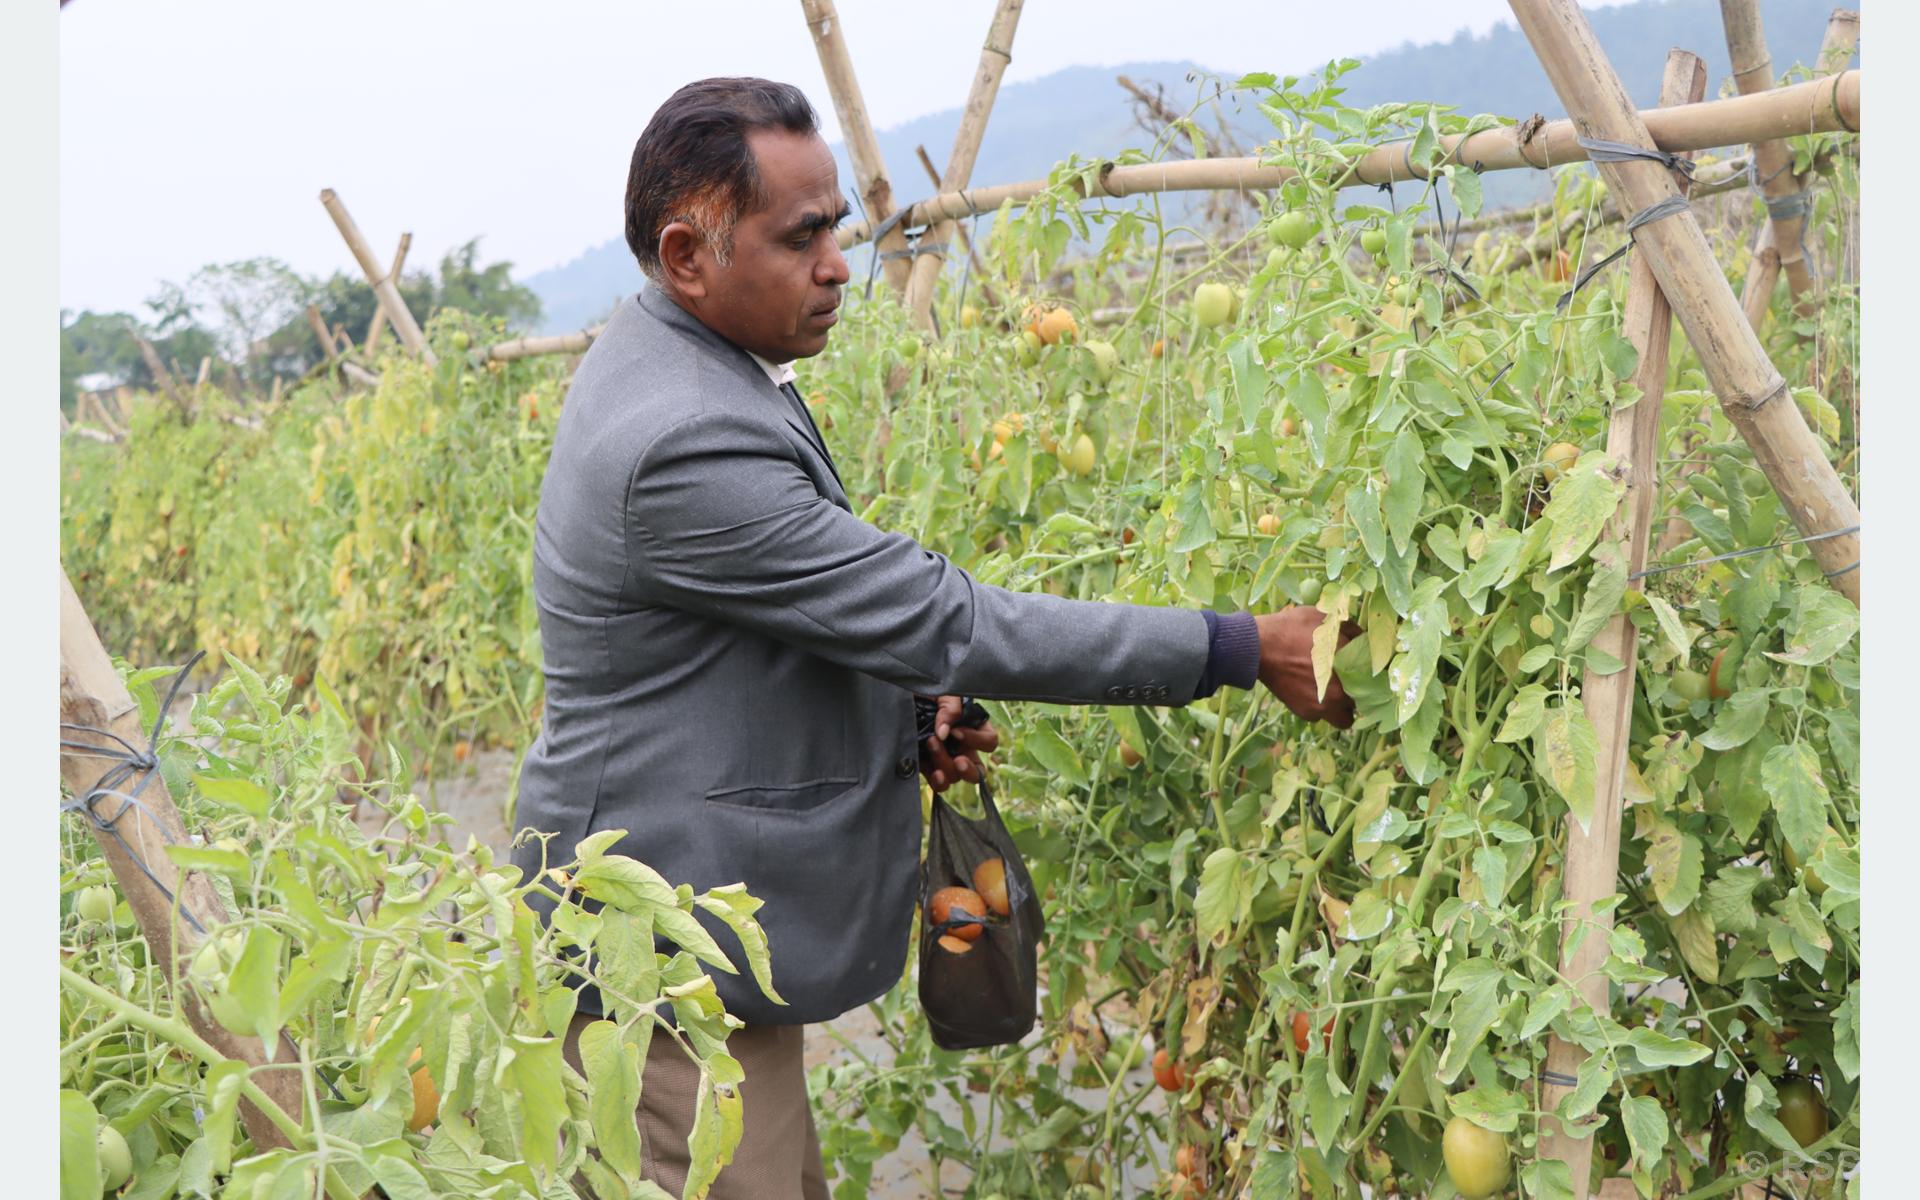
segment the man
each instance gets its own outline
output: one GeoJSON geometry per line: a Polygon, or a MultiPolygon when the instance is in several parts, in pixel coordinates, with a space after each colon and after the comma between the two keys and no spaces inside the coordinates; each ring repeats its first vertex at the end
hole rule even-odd
{"type": "MultiPolygon", "coordinates": [[[[649,286],[621,303],[573,376],[540,500],[533,555],[547,688],[543,729],[523,768],[519,813],[523,827],[552,834],[558,856],[599,829],[630,830],[618,849],[697,889],[743,881],[759,899],[781,1006],[761,995],[746,972],[716,980],[727,1009],[748,1023],[728,1044],[745,1069],[743,1140],[712,1195],[827,1197],[801,1069],[802,1023],[829,1020],[883,993],[902,976],[916,899],[920,774],[936,788],[979,777],[979,756],[998,745],[992,728],[953,731],[961,696],[1077,704],[1183,704],[1223,686],[1267,685],[1299,714],[1350,724],[1353,712],[1337,683],[1316,699],[1308,648],[1321,614],[1306,608],[1258,617],[1077,601],[986,587],[907,537],[879,530],[853,515],[827,448],[792,384],[792,363],[826,348],[849,272],[832,232],[848,209],[812,109],[797,88],[757,79],[709,79],[683,87],[654,116],[634,149],[626,198],[625,234],[649,286]],[[940,697],[937,736],[917,746],[914,695],[940,697]],[[958,757],[939,745],[950,731],[961,739],[958,757]]],[[[652,1178],[677,1195],[684,1178],[696,1072],[669,1038],[654,1037],[645,1071],[640,1120],[652,1178]]],[[[537,841],[516,852],[523,868],[539,867],[537,841]]]]}

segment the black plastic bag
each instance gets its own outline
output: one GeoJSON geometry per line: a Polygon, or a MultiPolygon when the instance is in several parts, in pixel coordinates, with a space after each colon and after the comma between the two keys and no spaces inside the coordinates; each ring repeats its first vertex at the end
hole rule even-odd
{"type": "Polygon", "coordinates": [[[969,1049],[1016,1043],[1033,1028],[1037,1015],[1037,949],[1045,923],[1034,885],[994,803],[991,787],[983,777],[978,789],[984,814],[972,819],[953,809],[940,794],[933,796],[928,847],[921,869],[922,932],[920,937],[919,994],[935,1043],[945,1050],[969,1049]],[[993,858],[1002,863],[1008,910],[1005,915],[988,910],[980,921],[957,913],[937,924],[931,917],[931,897],[945,887],[976,889],[975,871],[993,858]],[[978,927],[979,933],[960,954],[939,944],[943,935],[955,934],[965,927],[978,927]]]}

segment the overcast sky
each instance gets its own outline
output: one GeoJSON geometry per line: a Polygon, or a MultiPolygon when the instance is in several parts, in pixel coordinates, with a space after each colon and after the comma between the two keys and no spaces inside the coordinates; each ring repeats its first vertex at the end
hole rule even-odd
{"type": "MultiPolygon", "coordinates": [[[[410,263],[431,266],[445,250],[480,234],[482,261],[511,260],[519,277],[564,262],[617,234],[630,148],[655,107],[683,82],[715,74],[759,75],[798,83],[839,138],[831,104],[798,0],[709,0],[675,4],[590,0],[540,5],[488,0],[73,0],[59,13],[61,307],[137,312],[163,279],[182,282],[201,265],[271,254],[312,275],[353,266],[317,195],[334,187],[384,261],[403,229],[414,233],[410,263]]],[[[1505,0],[1365,0],[1333,5],[1276,0],[1224,0],[1178,4],[1140,0],[1027,0],[1005,82],[1032,79],[1068,66],[1186,58],[1223,72],[1308,70],[1337,55],[1363,55],[1511,20],[1505,0]]],[[[882,129],[962,103],[993,7],[991,0],[840,0],[839,11],[871,117],[882,129]]]]}

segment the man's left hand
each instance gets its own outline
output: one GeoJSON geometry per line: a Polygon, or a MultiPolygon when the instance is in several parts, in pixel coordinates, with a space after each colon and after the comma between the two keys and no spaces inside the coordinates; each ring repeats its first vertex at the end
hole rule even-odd
{"type": "Polygon", "coordinates": [[[999,737],[990,720],[977,727],[966,727],[958,724],[962,711],[962,697],[942,694],[937,700],[934,734],[921,743],[919,768],[936,794],[960,780],[978,784],[982,776],[982,756],[998,749],[999,737]],[[950,737],[959,745],[959,752],[950,752],[945,744],[950,737]]]}

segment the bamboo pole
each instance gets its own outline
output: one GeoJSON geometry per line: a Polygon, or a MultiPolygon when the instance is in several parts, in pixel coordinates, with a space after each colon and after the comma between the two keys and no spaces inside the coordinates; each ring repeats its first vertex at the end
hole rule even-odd
{"type": "Polygon", "coordinates": [[[160,384],[166,396],[176,406],[183,421],[190,419],[190,410],[173,377],[150,342],[135,333],[133,338],[143,360],[156,381],[160,384]]]}
{"type": "Polygon", "coordinates": [[[68,427],[64,432],[89,440],[105,444],[118,444],[119,439],[103,431],[85,425],[75,424],[68,427]]]}
{"type": "Polygon", "coordinates": [[[510,361],[522,358],[561,353],[584,353],[605,328],[604,324],[568,334],[517,338],[489,347],[482,356],[482,361],[510,361]]]}
{"type": "MultiPolygon", "coordinates": [[[[962,114],[950,158],[939,185],[942,191],[957,191],[967,186],[978,154],[1002,77],[1011,59],[1011,49],[1024,0],[998,0],[962,114]]],[[[916,322],[924,328],[932,328],[932,303],[936,285],[945,262],[944,252],[955,236],[956,222],[948,218],[935,224],[917,243],[906,294],[908,304],[916,322]]]]}
{"type": "MultiPolygon", "coordinates": [[[[1768,223],[1776,271],[1786,275],[1790,289],[1803,312],[1816,284],[1803,253],[1804,211],[1794,211],[1787,198],[1803,195],[1804,182],[1792,172],[1791,150],[1783,140],[1775,139],[1753,145],[1754,172],[1769,208],[1768,223]],[[1784,215],[1772,215],[1778,206],[1784,215]]],[[[1773,88],[1773,71],[1757,0],[1721,0],[1721,9],[1735,85],[1740,94],[1756,94],[1773,88]]],[[[1772,280],[1765,268],[1748,276],[1750,284],[1764,284],[1769,297],[1772,280]]],[[[1752,315],[1755,305],[1743,295],[1743,307],[1752,315]]],[[[1764,318],[1765,299],[1757,305],[1764,318]]]]}
{"type": "MultiPolygon", "coordinates": [[[[1595,914],[1592,906],[1617,891],[1623,790],[1635,687],[1638,640],[1624,611],[1611,617],[1592,643],[1626,665],[1610,675],[1586,669],[1581,696],[1596,737],[1595,805],[1591,825],[1584,830],[1570,815],[1565,824],[1563,898],[1573,903],[1565,933],[1587,926],[1583,940],[1569,953],[1563,940],[1559,975],[1573,983],[1584,1003],[1596,1011],[1607,1011],[1609,980],[1601,969],[1607,957],[1611,910],[1595,914]]],[[[1627,484],[1625,499],[1604,537],[1625,543],[1625,569],[1630,575],[1645,567],[1658,484],[1656,456],[1660,440],[1660,416],[1670,353],[1672,312],[1646,255],[1633,255],[1621,330],[1640,354],[1632,383],[1642,394],[1639,401],[1611,413],[1607,450],[1621,462],[1627,484]]],[[[1668,53],[1659,101],[1665,106],[1699,102],[1704,97],[1708,74],[1702,58],[1677,48],[1668,53]]],[[[1591,1167],[1592,1137],[1573,1137],[1550,1120],[1543,1124],[1540,1156],[1568,1163],[1576,1200],[1584,1200],[1591,1167]]],[[[1552,1036],[1546,1063],[1549,1078],[1573,1078],[1588,1055],[1580,1046],[1552,1036]]],[[[1541,1107],[1551,1111],[1572,1088],[1547,1083],[1541,1107]]],[[[1674,183],[1684,190],[1686,178],[1675,171],[1674,183]]]]}
{"type": "MultiPolygon", "coordinates": [[[[166,846],[188,844],[187,833],[156,766],[150,770],[136,806],[114,796],[101,796],[91,805],[94,816],[113,825],[110,833],[88,821],[103,855],[143,934],[155,963],[184,968],[205,936],[230,918],[206,876],[182,873],[166,852],[166,846]]],[[[111,737],[64,727],[78,725],[107,731],[144,752],[150,731],[142,728],[140,713],[111,662],[63,568],[61,572],[60,669],[61,775],[67,791],[77,798],[91,793],[114,760],[69,745],[113,746],[111,737]]],[[[298,1120],[302,1112],[302,1079],[296,1058],[283,1051],[270,1062],[259,1039],[233,1034],[212,1018],[196,994],[185,987],[175,994],[176,1004],[196,1034],[228,1058],[248,1063],[252,1080],[287,1114],[298,1120]]],[[[240,1115],[257,1151],[288,1146],[289,1140],[264,1113],[243,1098],[240,1115]]],[[[131,782],[116,789],[129,793],[131,782]]]]}
{"type": "MultiPolygon", "coordinates": [[[[377,294],[376,310],[364,341],[364,350],[369,359],[373,358],[387,323],[385,303],[377,294]]],[[[411,232],[403,232],[401,236],[387,276],[397,291],[403,267],[410,248],[411,232]]]]}
{"type": "MultiPolygon", "coordinates": [[[[1758,94],[1640,113],[1658,148],[1675,152],[1693,151],[1807,133],[1860,129],[1860,70],[1758,94]]],[[[1435,162],[1462,161],[1481,171],[1527,168],[1542,169],[1588,159],[1572,120],[1528,122],[1471,135],[1442,137],[1435,162]]],[[[1098,177],[1098,194],[1109,197],[1187,190],[1275,189],[1295,174],[1288,168],[1262,165],[1258,158],[1244,157],[1111,166],[1098,177]]],[[[912,205],[902,224],[920,228],[942,218],[958,218],[994,210],[1007,201],[1020,206],[1048,189],[1047,180],[1033,180],[935,196],[912,205]]],[[[1337,182],[1344,188],[1425,178],[1425,171],[1407,166],[1408,142],[1394,142],[1368,152],[1337,182]]],[[[836,235],[843,250],[868,240],[874,222],[862,221],[844,226],[836,235]]]]}
{"type": "MultiPolygon", "coordinates": [[[[1837,532],[1860,526],[1860,511],[1814,439],[1788,389],[1749,326],[1698,222],[1684,205],[1677,214],[1642,225],[1635,238],[1640,256],[1648,259],[1679,319],[1728,418],[1747,442],[1801,534],[1821,537],[1807,545],[1835,587],[1852,602],[1859,604],[1859,534],[1837,532]]],[[[1574,0],[1510,0],[1510,4],[1563,103],[1588,136],[1644,148],[1651,145],[1648,127],[1631,103],[1574,0]]],[[[1681,196],[1667,171],[1656,162],[1601,162],[1598,166],[1621,208],[1638,213],[1681,196]]],[[[1670,121],[1693,109],[1772,101],[1793,93],[1795,89],[1775,89],[1760,95],[1664,110],[1670,121]]],[[[1841,96],[1848,78],[1858,82],[1858,71],[1810,83],[1808,96],[1841,96]]]]}
{"type": "MultiPolygon", "coordinates": [[[[854,70],[833,0],[800,0],[821,63],[866,214],[866,228],[876,228],[895,214],[893,192],[854,70]]],[[[882,237],[876,249],[881,255],[881,271],[896,295],[904,296],[910,277],[910,263],[904,255],[907,244],[904,223],[897,223],[882,237]]]]}
{"type": "MultiPolygon", "coordinates": [[[[987,273],[977,254],[965,225],[955,222],[954,229],[959,242],[968,255],[971,278],[989,305],[997,305],[998,301],[987,279],[987,273]]],[[[936,188],[940,186],[940,175],[926,151],[924,145],[916,145],[916,154],[931,182],[936,188]]]]}
{"type": "Polygon", "coordinates": [[[198,368],[193,390],[193,400],[197,408],[201,400],[210,376],[212,361],[211,356],[203,356],[198,368]]]}
{"type": "Polygon", "coordinates": [[[341,352],[335,341],[332,331],[328,327],[315,305],[309,304],[306,308],[306,318],[315,335],[324,360],[329,362],[338,357],[341,352]]]}
{"type": "Polygon", "coordinates": [[[374,289],[396,331],[409,351],[418,355],[431,366],[437,363],[437,358],[427,344],[422,331],[400,296],[394,278],[382,274],[369,245],[335,192],[331,188],[322,190],[320,199],[349,247],[368,282],[374,289]]]}

